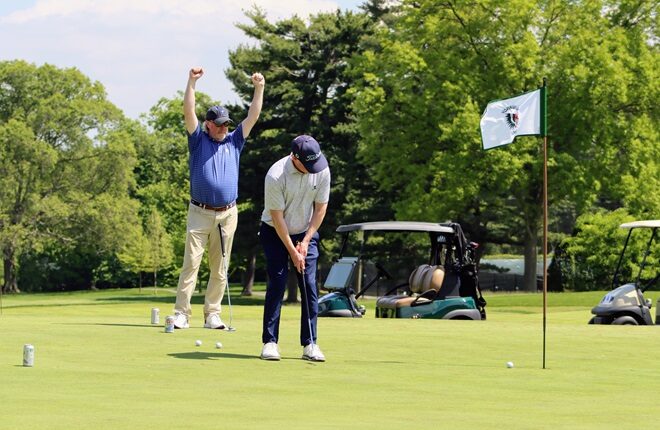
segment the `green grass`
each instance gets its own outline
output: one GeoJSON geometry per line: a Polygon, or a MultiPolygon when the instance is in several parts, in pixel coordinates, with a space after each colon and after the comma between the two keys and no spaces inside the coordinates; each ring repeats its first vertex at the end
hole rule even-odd
{"type": "MultiPolygon", "coordinates": [[[[160,307],[161,321],[172,310],[173,294],[166,291],[115,290],[92,292],[3,296],[4,311],[0,317],[0,429],[156,429],[173,428],[220,429],[348,429],[593,429],[650,428],[659,411],[657,396],[660,389],[660,327],[587,326],[591,308],[605,292],[549,294],[548,299],[546,369],[542,369],[542,296],[537,294],[487,294],[489,319],[483,322],[428,320],[382,320],[373,318],[373,301],[367,301],[368,313],[364,319],[319,319],[319,342],[329,361],[315,364],[300,359],[302,349],[298,343],[300,306],[285,306],[280,330],[282,362],[259,361],[262,299],[233,297],[235,334],[201,329],[201,295],[194,298],[194,318],[190,329],[167,335],[161,326],[150,326],[150,308],[160,307]],[[35,367],[21,367],[24,343],[35,345],[35,367]],[[216,340],[224,343],[224,349],[214,349],[216,340]],[[505,362],[513,361],[516,368],[506,369],[505,362]],[[195,339],[203,340],[202,347],[195,347],[195,339]]],[[[654,305],[659,293],[651,293],[654,305]]]]}

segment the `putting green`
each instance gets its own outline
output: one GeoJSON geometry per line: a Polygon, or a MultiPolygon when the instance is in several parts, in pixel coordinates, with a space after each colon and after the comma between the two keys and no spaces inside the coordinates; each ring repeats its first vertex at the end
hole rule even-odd
{"type": "MultiPolygon", "coordinates": [[[[3,296],[0,350],[0,427],[10,429],[161,429],[165,428],[260,429],[358,428],[363,429],[598,429],[651,428],[659,411],[657,395],[660,391],[660,327],[588,326],[589,310],[604,292],[549,294],[546,369],[542,369],[542,295],[518,294],[489,295],[488,321],[382,320],[373,317],[373,301],[368,301],[366,319],[319,319],[319,342],[328,360],[325,364],[302,361],[299,343],[300,306],[284,306],[280,332],[281,362],[260,361],[261,298],[234,298],[233,317],[236,333],[201,329],[202,296],[195,295],[191,328],[170,334],[150,323],[150,308],[159,306],[161,323],[171,311],[174,297],[167,291],[114,290],[63,294],[3,296]],[[35,346],[35,367],[22,367],[22,348],[28,342],[35,346]],[[215,349],[217,340],[224,348],[215,349]]],[[[651,293],[654,305],[659,293],[651,293]]]]}

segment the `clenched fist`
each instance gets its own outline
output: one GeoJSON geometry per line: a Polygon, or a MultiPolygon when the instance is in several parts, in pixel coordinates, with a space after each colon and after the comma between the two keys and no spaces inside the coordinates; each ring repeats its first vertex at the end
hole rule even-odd
{"type": "Polygon", "coordinates": [[[262,87],[265,85],[265,81],[264,76],[260,73],[256,72],[258,73],[254,73],[251,77],[251,80],[254,86],[257,87],[262,87]]]}
{"type": "Polygon", "coordinates": [[[199,67],[200,68],[192,68],[189,73],[189,78],[195,80],[199,79],[204,73],[204,72],[203,68],[199,67]]]}

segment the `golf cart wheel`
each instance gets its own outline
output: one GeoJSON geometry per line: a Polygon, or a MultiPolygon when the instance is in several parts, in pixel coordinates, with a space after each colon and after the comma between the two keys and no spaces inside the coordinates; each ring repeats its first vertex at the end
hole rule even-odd
{"type": "Polygon", "coordinates": [[[630,316],[622,316],[613,320],[612,325],[638,325],[638,323],[636,319],[630,316]]]}

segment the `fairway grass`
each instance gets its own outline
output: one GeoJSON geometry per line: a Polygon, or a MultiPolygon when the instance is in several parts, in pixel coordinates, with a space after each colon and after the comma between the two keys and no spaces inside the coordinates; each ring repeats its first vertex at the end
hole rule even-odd
{"type": "MultiPolygon", "coordinates": [[[[550,294],[548,298],[546,368],[542,370],[542,296],[538,294],[488,294],[488,321],[398,320],[374,319],[373,300],[364,301],[368,309],[365,319],[319,318],[319,343],[329,361],[317,364],[302,360],[299,342],[300,305],[284,306],[280,332],[281,362],[260,361],[262,298],[232,298],[235,333],[201,329],[202,295],[194,296],[192,328],[169,334],[150,324],[150,308],[159,307],[161,323],[172,310],[174,293],[165,291],[114,290],[91,292],[3,296],[4,309],[0,317],[0,429],[9,429],[315,429],[628,429],[653,428],[660,412],[660,327],[589,326],[590,311],[604,292],[550,294]],[[35,345],[35,367],[22,367],[22,348],[27,342],[35,345]],[[505,365],[509,360],[516,366],[510,370],[505,365]],[[215,349],[217,340],[224,348],[215,349]]],[[[654,308],[658,293],[652,293],[654,308]]],[[[227,308],[222,317],[228,322],[227,308]]]]}

